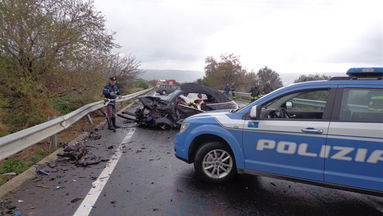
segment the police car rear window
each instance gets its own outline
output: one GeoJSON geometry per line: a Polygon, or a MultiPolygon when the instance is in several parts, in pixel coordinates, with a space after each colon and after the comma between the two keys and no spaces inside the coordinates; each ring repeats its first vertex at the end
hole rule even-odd
{"type": "Polygon", "coordinates": [[[341,121],[366,122],[374,122],[383,123],[383,89],[345,89],[342,100],[340,116],[341,121]]]}

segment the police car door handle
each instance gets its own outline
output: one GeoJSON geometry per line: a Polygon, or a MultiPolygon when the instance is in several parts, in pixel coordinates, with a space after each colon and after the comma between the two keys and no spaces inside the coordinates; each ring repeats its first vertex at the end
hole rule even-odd
{"type": "Polygon", "coordinates": [[[307,128],[300,130],[305,133],[318,134],[322,134],[323,132],[323,130],[321,129],[310,128],[307,128]]]}

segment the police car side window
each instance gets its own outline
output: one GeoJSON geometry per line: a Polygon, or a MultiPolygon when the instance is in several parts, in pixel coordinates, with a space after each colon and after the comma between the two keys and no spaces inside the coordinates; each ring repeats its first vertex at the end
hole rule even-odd
{"type": "Polygon", "coordinates": [[[329,89],[318,89],[314,90],[311,90],[296,92],[283,96],[273,100],[262,106],[261,111],[261,118],[264,119],[292,119],[290,120],[299,119],[303,119],[307,120],[314,119],[322,119],[329,95],[329,89]]]}
{"type": "Polygon", "coordinates": [[[348,88],[350,89],[344,89],[341,106],[340,115],[340,121],[365,122],[374,122],[383,123],[383,89],[354,89],[348,88]]]}

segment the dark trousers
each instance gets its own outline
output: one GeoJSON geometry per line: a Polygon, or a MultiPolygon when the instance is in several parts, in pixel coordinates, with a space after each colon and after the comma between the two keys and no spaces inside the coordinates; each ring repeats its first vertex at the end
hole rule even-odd
{"type": "Polygon", "coordinates": [[[116,116],[116,109],[115,105],[107,105],[105,108],[106,116],[108,119],[115,118],[116,116]]]}

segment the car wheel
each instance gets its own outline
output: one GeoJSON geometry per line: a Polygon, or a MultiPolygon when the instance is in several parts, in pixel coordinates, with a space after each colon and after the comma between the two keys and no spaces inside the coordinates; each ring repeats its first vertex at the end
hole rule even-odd
{"type": "Polygon", "coordinates": [[[202,145],[197,151],[194,161],[194,166],[196,174],[199,178],[207,182],[218,183],[222,183],[227,182],[234,178],[237,174],[235,162],[233,154],[230,148],[226,145],[220,142],[209,142],[202,145]]]}
{"type": "Polygon", "coordinates": [[[160,93],[163,95],[167,94],[166,93],[166,91],[164,90],[160,93]]]}

